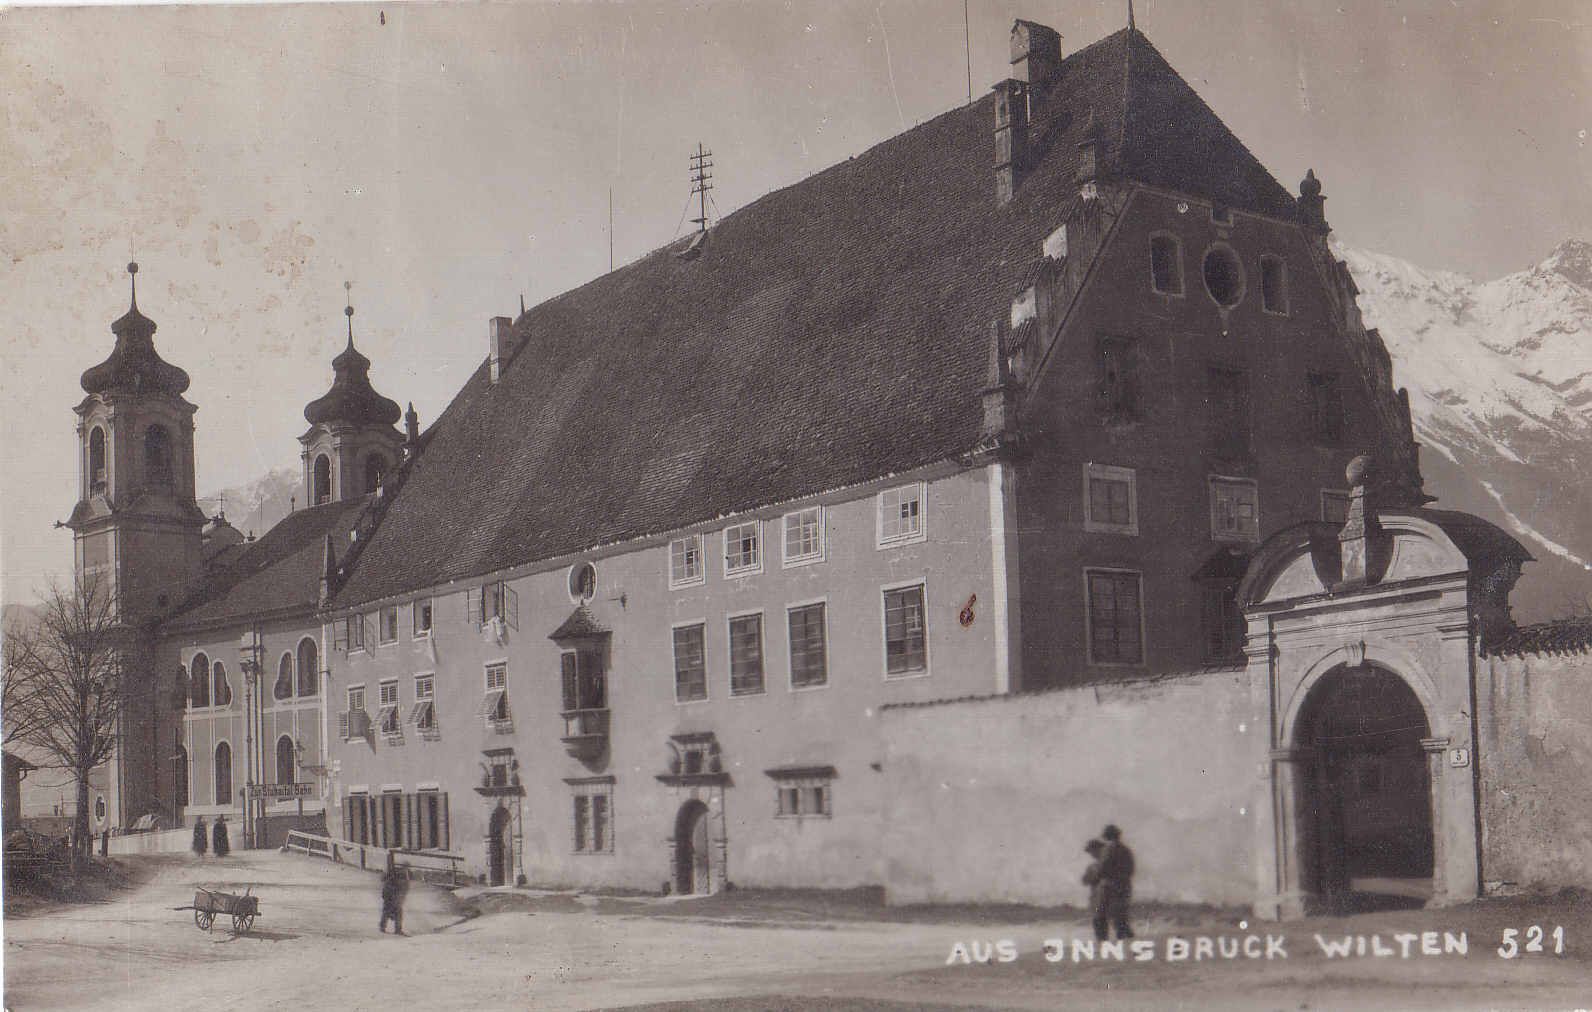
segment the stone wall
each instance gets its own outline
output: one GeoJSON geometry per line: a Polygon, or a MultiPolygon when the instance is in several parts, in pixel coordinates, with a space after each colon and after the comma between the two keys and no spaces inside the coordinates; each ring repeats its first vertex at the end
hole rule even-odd
{"type": "Polygon", "coordinates": [[[1567,652],[1496,656],[1480,660],[1477,686],[1480,745],[1477,770],[1480,778],[1483,885],[1488,892],[1549,890],[1592,883],[1592,739],[1592,709],[1587,702],[1592,685],[1592,652],[1584,648],[1567,652]]]}
{"type": "Polygon", "coordinates": [[[1143,680],[924,705],[888,707],[881,712],[886,803],[881,870],[889,902],[1017,902],[1083,905],[1087,894],[1079,879],[1088,862],[1082,847],[1110,821],[1119,825],[1137,857],[1136,898],[1244,904],[1254,900],[1254,823],[1249,812],[1265,747],[1265,730],[1251,724],[1248,679],[1243,670],[1215,670],[1143,680]]]}

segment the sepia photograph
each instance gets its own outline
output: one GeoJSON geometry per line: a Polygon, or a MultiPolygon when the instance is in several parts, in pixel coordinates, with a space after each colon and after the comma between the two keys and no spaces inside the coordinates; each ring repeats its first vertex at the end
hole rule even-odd
{"type": "Polygon", "coordinates": [[[1027,1009],[1582,1009],[1592,988],[1592,9],[1584,0],[679,0],[45,5],[0,3],[0,720],[4,763],[0,897],[4,1010],[394,1009],[829,1012],[1027,1009]]]}

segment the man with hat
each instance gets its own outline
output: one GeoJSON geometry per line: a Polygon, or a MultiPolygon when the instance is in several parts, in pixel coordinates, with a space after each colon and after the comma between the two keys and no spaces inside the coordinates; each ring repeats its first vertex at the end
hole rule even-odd
{"type": "Polygon", "coordinates": [[[1108,919],[1118,939],[1133,938],[1133,933],[1128,921],[1128,911],[1131,898],[1131,882],[1135,867],[1132,851],[1121,839],[1121,830],[1113,824],[1108,824],[1101,833],[1104,846],[1099,859],[1100,869],[1101,911],[1096,922],[1098,932],[1103,939],[1105,923],[1108,919]]]}

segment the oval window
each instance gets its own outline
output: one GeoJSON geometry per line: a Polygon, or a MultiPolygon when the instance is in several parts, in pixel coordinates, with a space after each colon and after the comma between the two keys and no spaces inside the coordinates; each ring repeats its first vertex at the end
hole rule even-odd
{"type": "Polygon", "coordinates": [[[1245,289],[1244,273],[1240,260],[1231,248],[1224,246],[1214,246],[1207,253],[1203,262],[1203,274],[1205,286],[1211,297],[1221,306],[1231,308],[1242,299],[1245,289]]]}
{"type": "Polygon", "coordinates": [[[595,593],[596,576],[594,567],[590,562],[572,565],[569,576],[569,592],[572,599],[580,604],[591,600],[595,593]]]}

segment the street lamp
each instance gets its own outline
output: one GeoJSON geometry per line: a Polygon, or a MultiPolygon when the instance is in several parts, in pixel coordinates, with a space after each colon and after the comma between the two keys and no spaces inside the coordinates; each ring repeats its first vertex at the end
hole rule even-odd
{"type": "Polygon", "coordinates": [[[262,668],[261,660],[264,652],[262,636],[257,628],[243,633],[239,643],[240,664],[245,680],[246,776],[244,815],[245,847],[254,848],[258,817],[255,812],[257,797],[255,778],[256,760],[254,738],[254,728],[257,712],[257,690],[262,668]]]}

